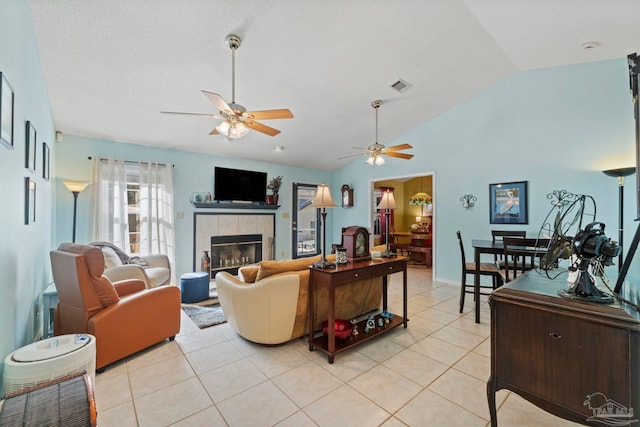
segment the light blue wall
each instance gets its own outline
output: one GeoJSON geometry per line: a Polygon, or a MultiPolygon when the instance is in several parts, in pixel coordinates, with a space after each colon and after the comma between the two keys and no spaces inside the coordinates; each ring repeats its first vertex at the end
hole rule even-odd
{"type": "MultiPolygon", "coordinates": [[[[91,174],[91,163],[88,156],[111,157],[134,161],[148,161],[170,163],[174,165],[174,211],[176,215],[183,214],[183,219],[175,219],[176,253],[176,275],[193,270],[193,215],[195,211],[230,212],[222,209],[209,210],[195,209],[188,200],[192,192],[213,192],[213,179],[214,167],[218,166],[266,172],[269,178],[279,175],[283,175],[283,183],[279,193],[279,202],[281,206],[276,212],[276,259],[291,257],[291,242],[290,219],[292,195],[291,191],[293,182],[317,183],[330,182],[331,176],[329,172],[290,167],[268,163],[242,161],[237,159],[172,150],[65,135],[63,142],[57,144],[56,160],[58,172],[56,186],[61,196],[56,199],[56,215],[62,219],[56,222],[55,244],[71,240],[72,226],[73,199],[62,183],[63,178],[89,182],[91,174]]],[[[89,242],[88,232],[89,188],[79,195],[78,204],[76,236],[76,242],[89,242]]],[[[244,212],[261,212],[252,210],[244,212]]]]}
{"type": "MultiPolygon", "coordinates": [[[[412,161],[389,159],[383,167],[368,166],[361,159],[334,173],[332,191],[338,189],[343,182],[355,187],[355,208],[335,210],[333,240],[339,239],[340,227],[354,223],[360,218],[367,218],[369,180],[433,172],[435,176],[435,270],[437,279],[450,282],[459,282],[459,252],[455,235],[455,230],[461,230],[468,255],[472,254],[471,238],[490,238],[490,229],[525,228],[533,234],[537,233],[550,207],[546,194],[562,189],[575,193],[592,195],[598,204],[598,221],[605,222],[607,236],[617,239],[618,189],[616,179],[603,175],[602,170],[634,165],[633,109],[629,89],[626,59],[524,72],[510,77],[393,141],[382,141],[388,146],[404,143],[414,145],[412,161]],[[489,224],[488,184],[511,181],[529,181],[529,223],[526,227],[512,225],[500,226],[489,224]],[[461,208],[459,197],[470,192],[479,198],[474,207],[468,210],[461,208]]],[[[625,190],[625,247],[629,244],[636,228],[635,175],[627,179],[625,190]]]]}
{"type": "Polygon", "coordinates": [[[42,142],[47,141],[54,156],[54,126],[34,36],[28,3],[24,0],[3,0],[0,4],[0,71],[5,74],[14,91],[15,97],[14,126],[14,149],[10,150],[0,145],[0,205],[2,209],[0,222],[0,375],[4,369],[4,357],[17,348],[33,341],[39,330],[41,315],[36,320],[36,314],[41,310],[40,297],[42,291],[50,279],[49,251],[52,246],[54,192],[52,183],[42,180],[42,142]],[[33,173],[25,169],[25,120],[33,121],[37,132],[37,171],[33,173]],[[31,177],[36,183],[36,222],[29,225],[24,225],[24,177],[31,177]]]}

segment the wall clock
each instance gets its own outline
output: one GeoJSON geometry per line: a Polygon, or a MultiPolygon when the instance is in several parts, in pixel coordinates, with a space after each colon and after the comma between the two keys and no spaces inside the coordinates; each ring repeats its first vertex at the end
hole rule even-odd
{"type": "Polygon", "coordinates": [[[342,198],[342,207],[353,207],[353,189],[351,188],[346,184],[345,184],[341,186],[342,198]]]}
{"type": "Polygon", "coordinates": [[[343,229],[342,242],[343,247],[346,249],[347,255],[347,260],[350,262],[357,262],[371,259],[370,250],[369,251],[370,234],[366,228],[357,226],[353,226],[343,229]]]}

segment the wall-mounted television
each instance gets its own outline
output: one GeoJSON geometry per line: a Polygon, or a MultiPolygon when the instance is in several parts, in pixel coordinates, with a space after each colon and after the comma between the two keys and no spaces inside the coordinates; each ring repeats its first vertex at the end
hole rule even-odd
{"type": "Polygon", "coordinates": [[[267,173],[261,172],[235,169],[220,167],[215,167],[214,172],[214,200],[230,202],[258,202],[265,203],[267,195],[267,173]]]}

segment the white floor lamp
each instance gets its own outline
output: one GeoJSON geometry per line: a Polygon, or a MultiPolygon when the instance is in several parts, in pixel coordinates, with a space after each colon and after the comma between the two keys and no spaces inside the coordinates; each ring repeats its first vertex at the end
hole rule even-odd
{"type": "Polygon", "coordinates": [[[83,191],[89,184],[85,182],[62,181],[67,188],[73,195],[74,199],[73,220],[72,242],[75,243],[76,233],[76,220],[77,204],[77,200],[79,193],[83,191]]]}
{"type": "Polygon", "coordinates": [[[326,237],[326,208],[332,208],[337,206],[332,198],[328,185],[327,187],[324,183],[318,187],[316,195],[314,198],[311,206],[322,209],[321,214],[322,219],[321,223],[322,231],[322,258],[320,262],[313,264],[313,267],[320,268],[324,268],[335,267],[335,263],[327,262],[325,255],[326,237]]]}
{"type": "Polygon", "coordinates": [[[398,208],[394,198],[393,191],[387,190],[382,193],[381,199],[376,209],[385,209],[386,223],[386,251],[381,254],[382,257],[394,257],[397,255],[395,253],[390,251],[389,231],[391,210],[398,208]]]}

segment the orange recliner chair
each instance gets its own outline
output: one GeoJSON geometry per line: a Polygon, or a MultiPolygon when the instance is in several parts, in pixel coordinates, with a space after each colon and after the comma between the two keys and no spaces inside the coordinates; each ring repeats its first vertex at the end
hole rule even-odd
{"type": "Polygon", "coordinates": [[[145,284],[138,279],[120,281],[112,284],[103,274],[105,267],[104,256],[100,249],[93,246],[71,243],[62,243],[58,249],[50,252],[52,270],[59,301],[54,311],[54,335],[86,333],[96,336],[96,369],[100,372],[109,364],[168,338],[172,341],[180,328],[181,292],[177,286],[166,286],[145,290],[145,284]]]}

